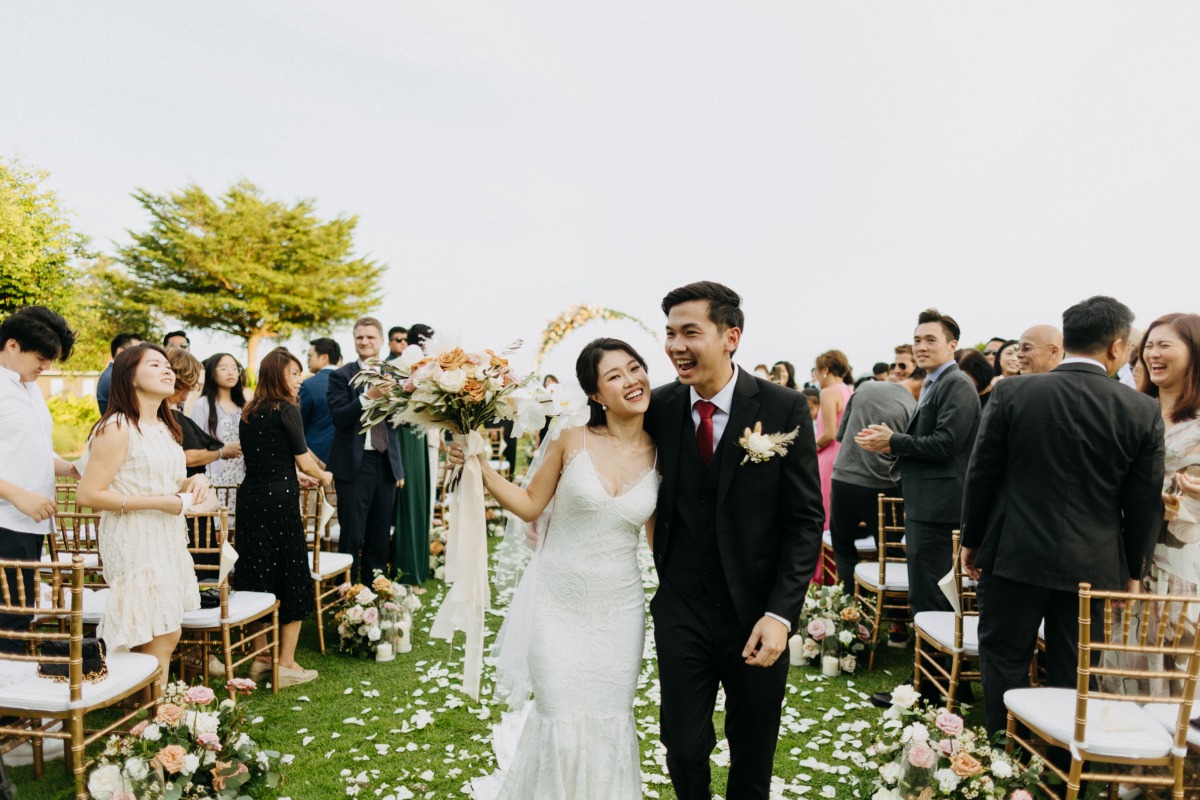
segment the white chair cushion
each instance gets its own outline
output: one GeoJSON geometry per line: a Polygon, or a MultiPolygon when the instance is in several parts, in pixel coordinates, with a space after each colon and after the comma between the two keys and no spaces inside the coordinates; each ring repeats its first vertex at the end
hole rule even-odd
{"type": "MultiPolygon", "coordinates": [[[[84,625],[98,625],[103,617],[110,589],[104,588],[96,590],[84,588],[82,592],[83,608],[82,620],[84,625]]],[[[42,595],[40,601],[41,605],[46,608],[50,608],[50,587],[43,583],[41,587],[42,595]]],[[[70,604],[70,588],[63,587],[64,603],[70,604]]],[[[36,616],[35,623],[54,618],[47,616],[36,616]]]]}
{"type": "Polygon", "coordinates": [[[0,689],[0,709],[35,712],[61,712],[76,708],[85,708],[99,706],[138,686],[153,674],[158,667],[158,659],[149,655],[125,651],[107,653],[108,677],[96,683],[83,683],[81,689],[81,702],[71,704],[69,684],[36,676],[36,665],[32,662],[8,662],[21,665],[16,670],[24,676],[0,689]]]}
{"type": "MultiPolygon", "coordinates": [[[[856,540],[855,543],[856,549],[859,554],[869,553],[873,553],[877,551],[877,543],[875,537],[871,536],[867,536],[856,540]]],[[[823,542],[825,546],[832,548],[832,541],[831,532],[827,530],[823,532],[823,542]]]]}
{"type": "MultiPolygon", "coordinates": [[[[914,626],[928,638],[936,642],[947,650],[954,651],[954,634],[955,616],[953,612],[941,611],[927,611],[918,613],[914,618],[914,626]]],[[[979,617],[971,615],[963,617],[963,646],[961,652],[971,656],[978,656],[979,651],[978,636],[979,617]]]]}
{"type": "MultiPolygon", "coordinates": [[[[99,557],[97,553],[89,552],[80,552],[83,559],[83,564],[85,568],[94,568],[99,566],[99,557]]],[[[57,555],[57,563],[62,564],[71,565],[75,552],[59,552],[57,555]]],[[[50,554],[46,553],[41,556],[41,562],[47,564],[52,563],[52,558],[50,554]]]]}
{"type": "Polygon", "coordinates": [[[193,610],[185,613],[182,622],[182,628],[192,629],[215,628],[222,624],[236,624],[252,618],[271,607],[277,601],[272,593],[241,591],[231,592],[229,599],[229,617],[224,619],[220,617],[220,607],[193,610]]]}
{"type": "MultiPolygon", "coordinates": [[[[1176,723],[1178,719],[1179,709],[1178,704],[1168,704],[1150,703],[1142,707],[1146,712],[1167,730],[1168,734],[1173,737],[1176,723]]],[[[1200,731],[1193,727],[1189,726],[1187,734],[1187,742],[1191,747],[1200,748],[1200,731]]],[[[1192,719],[1196,719],[1200,714],[1200,710],[1193,704],[1192,719]]]]}
{"type": "Polygon", "coordinates": [[[320,557],[320,574],[312,570],[313,562],[313,555],[311,550],[308,554],[308,561],[311,575],[314,580],[322,579],[334,576],[345,571],[353,565],[353,556],[349,554],[333,552],[321,552],[320,557]]]}
{"type": "Polygon", "coordinates": [[[890,562],[886,563],[885,583],[883,587],[878,586],[879,572],[878,561],[866,561],[857,564],[855,570],[855,580],[873,589],[896,592],[908,592],[908,579],[907,564],[898,562],[890,562]]]}
{"type": "MultiPolygon", "coordinates": [[[[1172,737],[1155,718],[1134,702],[1088,700],[1086,740],[1080,750],[1083,754],[1128,758],[1160,758],[1168,755],[1172,746],[1172,737]]],[[[1060,746],[1067,747],[1071,744],[1074,728],[1076,693],[1075,689],[1038,687],[1009,690],[1004,694],[1004,702],[1009,711],[1047,735],[1060,746]]]]}

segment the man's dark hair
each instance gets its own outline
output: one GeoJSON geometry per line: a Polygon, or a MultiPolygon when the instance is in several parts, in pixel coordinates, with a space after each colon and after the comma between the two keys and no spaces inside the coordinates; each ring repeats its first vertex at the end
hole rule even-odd
{"type": "Polygon", "coordinates": [[[340,345],[334,339],[322,337],[312,340],[310,344],[317,354],[328,356],[330,364],[335,365],[339,364],[342,358],[340,345]]]}
{"type": "Polygon", "coordinates": [[[919,367],[915,367],[909,372],[908,380],[924,380],[927,376],[927,371],[923,368],[919,367]]]}
{"type": "Polygon", "coordinates": [[[978,393],[984,392],[991,384],[995,377],[993,365],[989,364],[982,353],[972,348],[959,349],[954,356],[959,367],[975,384],[978,393]]]}
{"type": "Polygon", "coordinates": [[[741,298],[737,293],[728,287],[718,283],[709,281],[700,281],[673,290],[664,297],[661,307],[664,314],[668,316],[672,308],[680,304],[696,300],[704,300],[708,302],[708,318],[722,331],[732,328],[744,329],[744,315],[740,307],[741,298]]]}
{"type": "Polygon", "coordinates": [[[407,339],[408,328],[401,326],[394,326],[388,330],[388,334],[387,335],[389,342],[398,334],[402,334],[407,339]]]}
{"type": "Polygon", "coordinates": [[[143,337],[137,334],[125,332],[117,334],[111,341],[110,346],[110,354],[114,359],[119,350],[130,346],[131,342],[138,342],[143,341],[143,337]]]}
{"type": "Polygon", "coordinates": [[[942,314],[936,308],[930,308],[921,312],[918,317],[917,326],[928,323],[940,323],[946,334],[948,341],[958,341],[961,333],[958,323],[950,316],[942,314]]]}
{"type": "Polygon", "coordinates": [[[1007,338],[995,336],[996,337],[992,337],[985,342],[985,345],[990,344],[994,342],[998,342],[1002,344],[1008,340],[1007,338]]]}
{"type": "Polygon", "coordinates": [[[1067,309],[1062,315],[1064,349],[1069,353],[1092,354],[1107,348],[1116,338],[1128,339],[1135,315],[1128,307],[1113,298],[1105,296],[1093,296],[1067,309]]]}
{"type": "Polygon", "coordinates": [[[44,358],[64,361],[69,358],[75,342],[75,332],[71,330],[66,320],[58,314],[43,306],[26,306],[9,315],[0,325],[0,349],[10,340],[15,340],[22,351],[35,352],[44,358]]]}
{"type": "Polygon", "coordinates": [[[876,362],[872,369],[872,376],[884,373],[888,373],[890,368],[888,362],[876,362]]]}
{"type": "Polygon", "coordinates": [[[179,336],[183,337],[190,347],[190,339],[184,330],[177,330],[167,333],[164,337],[164,346],[166,346],[172,338],[179,336]]]}

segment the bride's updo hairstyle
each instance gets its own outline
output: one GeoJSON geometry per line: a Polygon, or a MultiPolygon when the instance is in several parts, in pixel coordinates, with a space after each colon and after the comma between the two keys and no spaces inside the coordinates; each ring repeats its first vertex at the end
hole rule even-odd
{"type": "Polygon", "coordinates": [[[600,427],[606,425],[606,413],[603,407],[591,397],[599,391],[599,376],[598,371],[600,362],[607,352],[624,352],[641,365],[642,369],[648,371],[646,362],[634,348],[624,341],[613,338],[597,338],[589,343],[581,352],[576,363],[576,375],[578,383],[588,398],[590,417],[588,424],[591,427],[600,427]]]}

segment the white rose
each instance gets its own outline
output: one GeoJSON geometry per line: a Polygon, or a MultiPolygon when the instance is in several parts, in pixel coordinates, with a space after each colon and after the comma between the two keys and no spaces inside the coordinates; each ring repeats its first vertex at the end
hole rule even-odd
{"type": "Polygon", "coordinates": [[[953,792],[958,786],[960,782],[959,776],[950,768],[938,769],[934,774],[934,778],[938,781],[939,787],[942,793],[949,794],[953,792]]]}
{"type": "Polygon", "coordinates": [[[219,706],[220,709],[224,710],[228,710],[233,708],[237,704],[232,700],[228,698],[222,700],[219,706]]]}
{"type": "Polygon", "coordinates": [[[362,607],[358,605],[351,605],[346,612],[346,618],[350,621],[356,623],[362,620],[364,611],[362,607]]]}
{"type": "Polygon", "coordinates": [[[208,733],[216,734],[219,726],[219,718],[217,714],[212,712],[189,712],[189,716],[195,715],[192,719],[188,720],[188,726],[193,730],[195,734],[208,733]]]}
{"type": "Polygon", "coordinates": [[[420,385],[427,381],[435,381],[442,371],[440,365],[435,361],[431,361],[412,372],[411,377],[415,384],[420,385]]]}
{"type": "Polygon", "coordinates": [[[774,445],[766,435],[759,433],[753,432],[747,437],[746,450],[753,455],[760,457],[767,456],[773,452],[774,445]]]}
{"type": "Polygon", "coordinates": [[[217,757],[217,753],[211,750],[205,749],[203,757],[203,766],[209,766],[215,763],[217,757]]]}
{"type": "Polygon", "coordinates": [[[929,731],[927,727],[921,723],[917,722],[911,724],[904,729],[901,736],[901,741],[905,742],[924,743],[929,742],[929,731]]]}
{"type": "Polygon", "coordinates": [[[420,597],[414,594],[406,597],[403,602],[403,606],[411,612],[422,608],[422,603],[420,597]]]}
{"type": "Polygon", "coordinates": [[[919,700],[919,695],[911,685],[907,684],[903,684],[895,688],[891,695],[893,705],[903,708],[910,708],[919,700]]]}
{"type": "Polygon", "coordinates": [[[362,606],[367,606],[374,602],[377,597],[377,595],[369,589],[365,588],[357,594],[355,598],[357,603],[362,606]]]}
{"type": "Polygon", "coordinates": [[[143,730],[141,738],[148,741],[157,741],[161,739],[161,731],[158,725],[152,723],[143,730]]]}
{"type": "Polygon", "coordinates": [[[854,634],[847,630],[843,630],[838,635],[839,640],[843,646],[849,646],[854,640],[854,634]]]}
{"type": "Polygon", "coordinates": [[[841,660],[841,668],[844,672],[853,673],[856,669],[856,657],[853,655],[846,655],[841,660]]]}
{"type": "Polygon", "coordinates": [[[871,800],[903,800],[899,790],[900,789],[895,789],[879,788],[872,796],[871,800]]]}
{"type": "Polygon", "coordinates": [[[806,659],[811,659],[817,656],[819,652],[819,646],[816,641],[810,638],[805,638],[802,644],[802,656],[806,659]]]}
{"type": "Polygon", "coordinates": [[[381,628],[376,625],[371,625],[367,631],[367,637],[370,642],[378,641],[381,637],[381,628]]]}
{"type": "Polygon", "coordinates": [[[436,378],[437,386],[445,392],[453,394],[461,391],[465,385],[467,378],[465,370],[458,368],[444,371],[436,378]]]}
{"type": "Polygon", "coordinates": [[[137,757],[133,757],[128,760],[125,765],[125,772],[134,780],[139,781],[144,779],[148,774],[149,768],[145,761],[137,757]]]}
{"type": "Polygon", "coordinates": [[[234,744],[234,750],[241,750],[253,743],[247,733],[241,733],[234,744]]]}
{"type": "Polygon", "coordinates": [[[445,580],[445,566],[440,566],[435,569],[434,577],[438,580],[445,580]]]}
{"type": "Polygon", "coordinates": [[[107,764],[92,772],[89,777],[87,786],[90,793],[95,800],[108,800],[115,792],[124,788],[124,781],[119,767],[114,764],[107,764]]]}
{"type": "Polygon", "coordinates": [[[1013,769],[1011,764],[1006,760],[1002,758],[994,758],[991,765],[991,771],[994,776],[999,779],[1007,779],[1013,776],[1013,769]]]}
{"type": "Polygon", "coordinates": [[[190,753],[185,756],[182,771],[183,775],[189,775],[194,774],[199,767],[200,763],[200,758],[194,754],[190,753]]]}

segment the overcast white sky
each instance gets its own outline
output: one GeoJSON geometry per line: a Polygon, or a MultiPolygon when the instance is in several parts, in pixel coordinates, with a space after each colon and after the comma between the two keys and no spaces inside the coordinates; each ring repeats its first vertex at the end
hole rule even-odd
{"type": "MultiPolygon", "coordinates": [[[[739,362],[794,360],[803,376],[821,350],[841,347],[860,373],[910,336],[918,310],[933,304],[960,319],[965,344],[1059,320],[1062,309],[1091,293],[1114,293],[1147,321],[1168,311],[1200,309],[1200,5],[1192,2],[817,3],[797,2],[389,2],[27,3],[2,1],[0,151],[47,170],[81,228],[107,249],[148,222],[129,195],[135,186],[166,193],[194,180],[215,195],[244,176],[280,200],[316,197],[320,214],[359,214],[358,250],[389,265],[379,314],[386,324],[424,322],[482,348],[525,337],[530,359],[546,320],[574,302],[604,303],[660,327],[659,301],[666,290],[698,278],[725,281],[743,294],[748,321],[739,362]]],[[[595,334],[622,335],[648,352],[657,379],[673,374],[658,344],[627,323],[589,327],[566,341],[547,366],[568,375],[579,347],[595,334]]],[[[200,355],[230,343],[203,339],[200,355]]]]}

